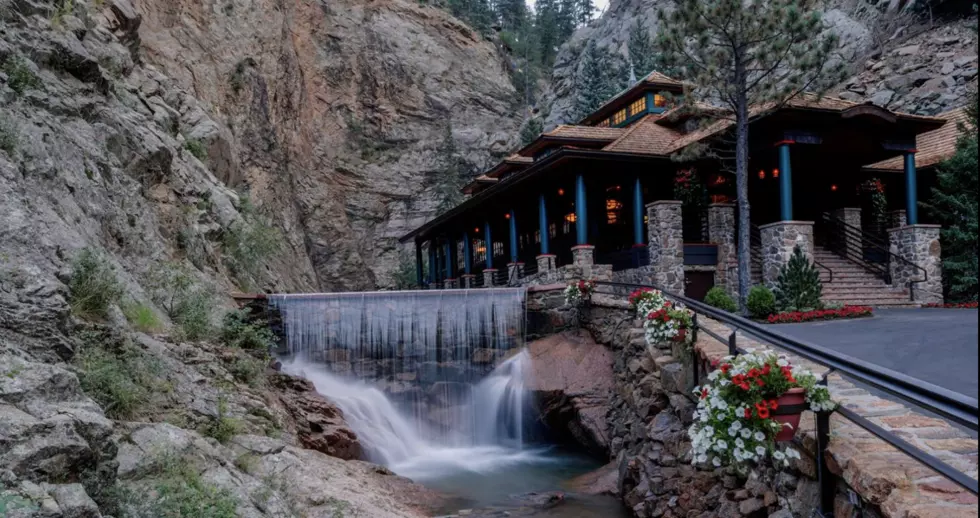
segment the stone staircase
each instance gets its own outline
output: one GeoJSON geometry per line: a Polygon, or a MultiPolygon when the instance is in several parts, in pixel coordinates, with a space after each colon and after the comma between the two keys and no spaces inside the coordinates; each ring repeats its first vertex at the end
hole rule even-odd
{"type": "Polygon", "coordinates": [[[885,283],[882,279],[869,272],[857,264],[842,257],[818,245],[814,250],[814,259],[834,272],[832,282],[826,269],[818,267],[823,283],[823,301],[828,302],[840,302],[849,305],[865,305],[875,307],[918,307],[918,304],[910,302],[908,289],[896,287],[885,283]]]}

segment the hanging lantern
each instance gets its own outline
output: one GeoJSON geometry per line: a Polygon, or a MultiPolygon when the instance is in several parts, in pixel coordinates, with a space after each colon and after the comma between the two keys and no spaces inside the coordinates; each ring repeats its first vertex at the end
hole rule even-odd
{"type": "Polygon", "coordinates": [[[777,168],[772,170],[772,177],[775,178],[779,178],[780,172],[781,171],[777,168]]]}
{"type": "Polygon", "coordinates": [[[758,177],[761,181],[762,180],[766,178],[766,174],[764,170],[760,170],[758,173],[758,177]]]}
{"type": "Polygon", "coordinates": [[[832,184],[830,188],[832,192],[836,192],[838,189],[838,185],[836,184],[832,184]]]}
{"type": "Polygon", "coordinates": [[[565,193],[564,189],[563,188],[559,188],[558,190],[558,194],[559,196],[563,196],[565,193]]]}

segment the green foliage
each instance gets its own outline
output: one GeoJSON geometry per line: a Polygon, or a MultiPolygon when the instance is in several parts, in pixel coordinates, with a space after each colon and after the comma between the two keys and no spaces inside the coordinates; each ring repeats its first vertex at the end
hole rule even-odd
{"type": "Polygon", "coordinates": [[[266,366],[266,362],[251,357],[243,356],[238,356],[232,363],[229,368],[229,372],[239,381],[246,384],[251,387],[255,388],[263,385],[265,380],[264,374],[266,366]]]}
{"type": "Polygon", "coordinates": [[[225,262],[243,288],[249,288],[261,275],[262,270],[283,245],[283,239],[280,230],[266,217],[258,212],[247,196],[242,196],[239,205],[240,219],[231,224],[224,232],[222,242],[225,262]]]}
{"type": "Polygon", "coordinates": [[[437,198],[440,200],[436,210],[441,213],[451,209],[463,201],[463,195],[461,191],[464,184],[463,178],[465,165],[458,151],[453,137],[451,124],[446,124],[444,138],[439,150],[440,169],[435,184],[437,198]]]}
{"type": "Polygon", "coordinates": [[[522,129],[520,135],[522,146],[525,146],[538,138],[543,131],[543,121],[539,118],[535,117],[528,120],[522,129]]]}
{"type": "Polygon", "coordinates": [[[628,42],[629,57],[634,67],[635,72],[638,78],[642,78],[656,69],[657,51],[649,32],[640,20],[636,20],[630,31],[628,42]]]}
{"type": "Polygon", "coordinates": [[[65,18],[73,13],[75,4],[74,0],[57,0],[56,3],[55,10],[52,15],[51,22],[52,26],[56,28],[60,28],[63,26],[65,18]]]}
{"type": "Polygon", "coordinates": [[[730,312],[734,312],[738,310],[738,306],[725,290],[717,286],[710,289],[706,295],[704,301],[708,305],[730,312]]]}
{"type": "Polygon", "coordinates": [[[122,518],[235,518],[238,514],[236,509],[239,502],[231,492],[204,481],[189,459],[164,455],[157,463],[157,469],[151,491],[138,491],[131,489],[121,491],[122,518]]]}
{"type": "Polygon", "coordinates": [[[188,152],[202,162],[207,159],[207,150],[204,144],[199,140],[189,138],[185,140],[184,147],[188,152]]]}
{"type": "Polygon", "coordinates": [[[82,344],[74,361],[79,371],[79,381],[84,391],[102,406],[107,416],[116,419],[128,419],[134,417],[149,402],[151,394],[159,388],[161,368],[157,360],[127,340],[121,341],[110,336],[90,331],[80,334],[82,344]]]}
{"type": "Polygon", "coordinates": [[[774,294],[768,287],[759,285],[752,288],[748,295],[746,305],[750,315],[754,318],[759,319],[763,319],[774,313],[776,309],[776,299],[774,294]]]}
{"type": "Polygon", "coordinates": [[[27,60],[21,56],[10,55],[4,62],[0,69],[8,75],[7,84],[16,94],[21,95],[28,90],[35,89],[40,89],[42,85],[41,79],[34,73],[27,60]]]}
{"type": "Polygon", "coordinates": [[[275,335],[265,322],[261,322],[250,318],[248,310],[241,309],[230,311],[225,314],[222,321],[221,338],[227,346],[236,348],[267,351],[278,341],[275,335]]]}
{"type": "Polygon", "coordinates": [[[211,313],[215,298],[213,292],[205,286],[199,284],[190,269],[177,262],[167,262],[159,265],[151,271],[147,283],[153,301],[162,308],[177,326],[177,334],[181,339],[198,340],[208,337],[212,333],[211,313]]]}
{"type": "Polygon", "coordinates": [[[937,185],[933,191],[933,201],[929,207],[930,213],[943,227],[941,231],[943,262],[943,279],[947,293],[948,302],[976,301],[978,297],[978,202],[978,170],[977,94],[974,90],[967,108],[967,123],[962,126],[955,154],[938,168],[937,185]]]}
{"type": "Polygon", "coordinates": [[[19,143],[19,131],[14,122],[6,117],[0,119],[0,149],[12,157],[16,150],[19,143]]]}
{"type": "Polygon", "coordinates": [[[121,305],[121,310],[133,327],[138,331],[145,333],[153,333],[161,330],[162,325],[155,311],[150,306],[134,301],[127,301],[121,305]]]}
{"type": "Polygon", "coordinates": [[[250,453],[245,453],[235,458],[234,463],[235,467],[245,473],[251,474],[254,470],[258,461],[258,457],[254,454],[250,453]]]}
{"type": "Polygon", "coordinates": [[[594,40],[589,40],[580,58],[581,64],[576,77],[575,119],[579,119],[593,112],[626,86],[625,80],[627,76],[620,65],[613,56],[607,55],[598,49],[594,40]]]}
{"type": "Polygon", "coordinates": [[[107,314],[109,308],[119,300],[123,293],[123,289],[117,278],[113,268],[103,254],[92,248],[87,247],[79,251],[74,258],[71,265],[71,276],[69,282],[69,299],[72,311],[77,315],[86,318],[104,318],[107,314]]]}
{"type": "Polygon", "coordinates": [[[246,84],[248,77],[249,69],[256,66],[256,62],[253,58],[249,57],[238,62],[233,70],[229,75],[229,85],[234,93],[235,95],[239,94],[246,84]]]}
{"type": "Polygon", "coordinates": [[[202,433],[207,436],[215,439],[221,443],[225,443],[240,431],[241,427],[241,423],[236,419],[227,416],[227,403],[222,397],[218,402],[217,415],[211,417],[211,422],[206,425],[202,433]]]}
{"type": "Polygon", "coordinates": [[[417,271],[415,261],[406,253],[403,252],[399,254],[399,266],[393,274],[394,286],[396,290],[404,290],[417,289],[417,271]]]}
{"type": "Polygon", "coordinates": [[[819,278],[819,271],[804,254],[800,246],[796,245],[788,262],[781,267],[775,291],[776,306],[779,311],[806,311],[821,307],[822,284],[819,278]]]}

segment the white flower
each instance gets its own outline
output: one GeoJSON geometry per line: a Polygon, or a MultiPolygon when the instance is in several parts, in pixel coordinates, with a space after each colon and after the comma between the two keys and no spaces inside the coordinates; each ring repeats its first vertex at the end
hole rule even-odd
{"type": "Polygon", "coordinates": [[[764,433],[760,431],[756,431],[754,435],[754,439],[757,441],[763,441],[767,438],[766,437],[764,433]]]}
{"type": "Polygon", "coordinates": [[[703,413],[702,415],[701,413],[700,420],[702,422],[709,422],[710,420],[710,415],[707,413],[703,413]]]}
{"type": "Polygon", "coordinates": [[[781,358],[777,360],[777,365],[780,367],[785,367],[789,365],[789,363],[786,359],[782,358],[781,358]]]}
{"type": "Polygon", "coordinates": [[[718,382],[721,387],[725,387],[729,385],[731,385],[731,381],[727,379],[722,379],[718,382]]]}
{"type": "Polygon", "coordinates": [[[716,370],[711,372],[712,373],[708,375],[708,380],[711,381],[715,381],[720,376],[721,372],[716,370]]]}
{"type": "Polygon", "coordinates": [[[732,423],[731,428],[737,431],[741,429],[742,429],[743,425],[742,424],[740,421],[736,421],[732,423]]]}
{"type": "Polygon", "coordinates": [[[785,459],[785,455],[784,453],[779,451],[775,451],[774,453],[773,451],[773,458],[778,461],[786,460],[785,459]]]}
{"type": "Polygon", "coordinates": [[[761,457],[764,457],[766,453],[766,449],[762,446],[757,446],[755,450],[756,454],[761,457]]]}
{"type": "Polygon", "coordinates": [[[722,450],[727,450],[728,446],[727,442],[723,440],[719,440],[718,442],[717,440],[716,446],[722,450]]]}
{"type": "Polygon", "coordinates": [[[743,428],[740,433],[742,437],[743,438],[747,439],[751,437],[752,435],[752,431],[746,428],[743,428]]]}
{"type": "Polygon", "coordinates": [[[714,457],[714,458],[712,461],[713,466],[717,467],[721,467],[722,463],[721,459],[718,457],[714,457]]]}
{"type": "Polygon", "coordinates": [[[706,436],[713,436],[715,433],[714,427],[710,426],[705,426],[703,430],[706,436]]]}
{"type": "Polygon", "coordinates": [[[737,430],[730,428],[729,427],[728,434],[731,437],[737,437],[738,434],[737,430]]]}
{"type": "Polygon", "coordinates": [[[744,442],[741,438],[737,438],[735,441],[735,445],[740,449],[745,447],[745,443],[744,442]]]}
{"type": "Polygon", "coordinates": [[[797,451],[793,449],[786,449],[785,453],[788,458],[795,459],[800,459],[801,457],[798,451],[797,451]]]}
{"type": "Polygon", "coordinates": [[[698,456],[697,461],[700,463],[706,463],[708,460],[708,456],[705,454],[703,453],[698,456]]]}
{"type": "Polygon", "coordinates": [[[719,421],[723,421],[727,418],[726,414],[722,413],[718,413],[715,418],[719,421]]]}
{"type": "Polygon", "coordinates": [[[728,403],[722,399],[721,399],[717,408],[721,410],[727,410],[729,407],[728,403]]]}

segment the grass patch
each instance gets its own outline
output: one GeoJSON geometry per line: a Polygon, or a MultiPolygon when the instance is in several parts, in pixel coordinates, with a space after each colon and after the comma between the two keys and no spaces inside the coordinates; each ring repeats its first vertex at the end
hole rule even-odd
{"type": "Polygon", "coordinates": [[[160,331],[163,327],[155,311],[150,306],[134,301],[130,301],[123,304],[121,307],[123,313],[135,330],[145,333],[154,333],[160,331]]]}
{"type": "Polygon", "coordinates": [[[210,423],[206,425],[202,433],[207,436],[215,439],[222,444],[231,439],[234,435],[238,434],[241,428],[241,423],[236,419],[227,416],[227,402],[221,397],[218,402],[217,416],[213,416],[210,423]]]}
{"type": "Polygon", "coordinates": [[[11,55],[5,60],[0,68],[8,76],[7,85],[18,95],[22,95],[28,90],[42,88],[42,81],[33,71],[28,62],[24,57],[11,55]]]}
{"type": "Polygon", "coordinates": [[[107,314],[109,308],[119,300],[123,292],[122,286],[118,281],[114,270],[103,254],[92,248],[84,248],[76,254],[72,261],[69,285],[69,300],[72,311],[77,315],[86,318],[104,318],[107,314]]]}
{"type": "Polygon", "coordinates": [[[133,488],[126,488],[120,492],[121,515],[126,518],[235,518],[239,501],[231,492],[204,481],[188,459],[174,456],[163,456],[156,462],[157,468],[155,479],[148,491],[137,491],[133,488]]]}
{"type": "Polygon", "coordinates": [[[112,337],[91,330],[80,334],[82,345],[75,359],[75,363],[79,370],[79,380],[84,391],[102,406],[107,416],[116,419],[130,419],[149,403],[151,395],[159,386],[161,370],[159,362],[127,340],[118,342],[112,337]]]}
{"type": "Polygon", "coordinates": [[[5,118],[0,121],[0,150],[2,150],[12,157],[16,151],[19,144],[19,130],[12,120],[5,118]]]}
{"type": "Polygon", "coordinates": [[[250,453],[246,453],[239,456],[233,461],[236,468],[245,473],[250,474],[254,471],[259,458],[254,454],[250,453]]]}
{"type": "Polygon", "coordinates": [[[205,146],[200,140],[194,139],[186,139],[183,147],[192,155],[201,161],[207,160],[207,151],[205,146]]]}
{"type": "Polygon", "coordinates": [[[245,356],[242,356],[235,359],[228,371],[239,381],[245,383],[251,387],[257,387],[262,385],[264,381],[265,362],[260,360],[245,356]]]}
{"type": "Polygon", "coordinates": [[[250,287],[254,281],[260,277],[261,271],[266,265],[269,259],[281,248],[283,240],[280,230],[273,226],[270,220],[259,213],[247,197],[242,197],[239,207],[241,218],[232,224],[225,230],[222,241],[226,264],[244,288],[250,287]]]}
{"type": "Polygon", "coordinates": [[[168,262],[160,265],[152,270],[147,281],[153,301],[166,312],[176,326],[176,335],[181,339],[194,341],[204,339],[214,334],[210,315],[216,298],[212,291],[198,282],[190,269],[177,262],[168,262]]]}

